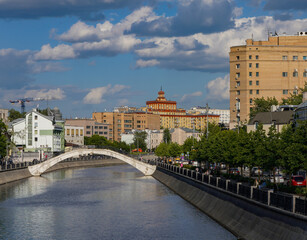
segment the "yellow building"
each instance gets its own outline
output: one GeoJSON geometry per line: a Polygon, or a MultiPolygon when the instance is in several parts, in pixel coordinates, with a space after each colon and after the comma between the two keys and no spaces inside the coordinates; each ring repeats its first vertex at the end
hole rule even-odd
{"type": "MultiPolygon", "coordinates": [[[[176,101],[170,101],[166,100],[164,91],[162,89],[158,92],[158,96],[156,100],[146,102],[146,111],[152,113],[160,115],[160,124],[162,128],[185,128],[203,130],[206,128],[207,120],[207,114],[193,115],[187,114],[185,109],[178,109],[176,101]]],[[[208,121],[210,122],[219,123],[219,115],[208,114],[208,121]]]]}
{"type": "Polygon", "coordinates": [[[109,124],[110,140],[121,141],[121,134],[126,132],[130,132],[132,129],[141,130],[149,129],[152,130],[160,129],[160,115],[155,115],[151,113],[135,112],[131,113],[117,112],[94,112],[91,117],[100,123],[109,124]]]}
{"type": "Polygon", "coordinates": [[[246,45],[238,46],[234,46],[230,48],[230,110],[230,127],[232,128],[240,122],[248,122],[250,110],[253,106],[253,99],[264,97],[275,97],[279,101],[290,96],[290,94],[296,94],[298,89],[303,87],[307,79],[307,37],[306,33],[300,33],[295,36],[270,36],[268,41],[254,41],[251,39],[246,39],[246,45]]]}

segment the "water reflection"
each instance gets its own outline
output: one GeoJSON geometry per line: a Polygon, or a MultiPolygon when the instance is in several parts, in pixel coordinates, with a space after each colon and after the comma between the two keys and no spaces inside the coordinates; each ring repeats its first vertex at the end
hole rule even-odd
{"type": "Polygon", "coordinates": [[[0,239],[81,239],[193,239],[235,239],[235,237],[214,222],[157,181],[151,177],[145,177],[128,165],[109,167],[85,169],[76,169],[64,170],[46,174],[41,178],[32,178],[11,184],[0,186],[1,199],[0,206],[0,239]]]}

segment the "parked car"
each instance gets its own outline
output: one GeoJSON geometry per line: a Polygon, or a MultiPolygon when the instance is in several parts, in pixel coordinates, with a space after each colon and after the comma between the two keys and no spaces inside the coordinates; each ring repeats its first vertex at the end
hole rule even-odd
{"type": "Polygon", "coordinates": [[[262,175],[262,169],[261,169],[257,167],[253,167],[252,170],[252,175],[254,176],[258,175],[262,175]]]}
{"type": "Polygon", "coordinates": [[[239,175],[240,173],[239,169],[237,168],[230,168],[229,171],[230,174],[239,175]]]}
{"type": "Polygon", "coordinates": [[[292,176],[290,181],[290,185],[295,186],[306,186],[306,180],[303,176],[299,175],[295,175],[293,176],[292,176]]]}
{"type": "MultiPolygon", "coordinates": [[[[276,174],[275,177],[275,183],[284,183],[284,177],[280,174],[276,174]]],[[[274,177],[272,174],[270,177],[270,182],[273,183],[274,183],[274,177]]]]}

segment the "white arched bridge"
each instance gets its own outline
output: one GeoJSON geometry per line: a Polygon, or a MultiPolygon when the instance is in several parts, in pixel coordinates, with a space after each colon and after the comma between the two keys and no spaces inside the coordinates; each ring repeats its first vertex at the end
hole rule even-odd
{"type": "Polygon", "coordinates": [[[30,173],[34,176],[39,176],[45,172],[47,170],[56,164],[69,158],[80,157],[78,156],[85,155],[93,154],[100,155],[104,155],[119,159],[129,164],[137,169],[147,176],[151,175],[155,172],[156,168],[156,166],[145,163],[142,162],[130,157],[120,153],[107,149],[77,149],[69,152],[64,153],[60,155],[49,159],[39,164],[34,165],[28,167],[30,173]]]}

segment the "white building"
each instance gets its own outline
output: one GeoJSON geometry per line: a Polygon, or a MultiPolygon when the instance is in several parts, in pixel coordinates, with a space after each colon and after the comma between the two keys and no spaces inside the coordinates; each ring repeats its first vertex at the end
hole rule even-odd
{"type": "Polygon", "coordinates": [[[59,152],[64,149],[62,137],[63,127],[56,124],[53,116],[46,116],[36,111],[36,108],[27,113],[25,119],[20,119],[20,120],[10,123],[10,131],[12,132],[13,136],[12,140],[17,147],[21,145],[25,146],[25,151],[33,152],[38,151],[59,152]]]}
{"type": "Polygon", "coordinates": [[[83,146],[84,144],[84,127],[78,126],[74,126],[67,124],[65,124],[65,137],[66,143],[74,144],[75,145],[79,145],[83,146]]]}
{"type": "MultiPolygon", "coordinates": [[[[219,122],[221,124],[229,125],[230,121],[230,110],[222,109],[211,109],[209,108],[208,114],[220,115],[219,122]]],[[[188,113],[193,114],[206,114],[207,112],[206,108],[204,107],[192,107],[188,112],[188,113]]]]}

